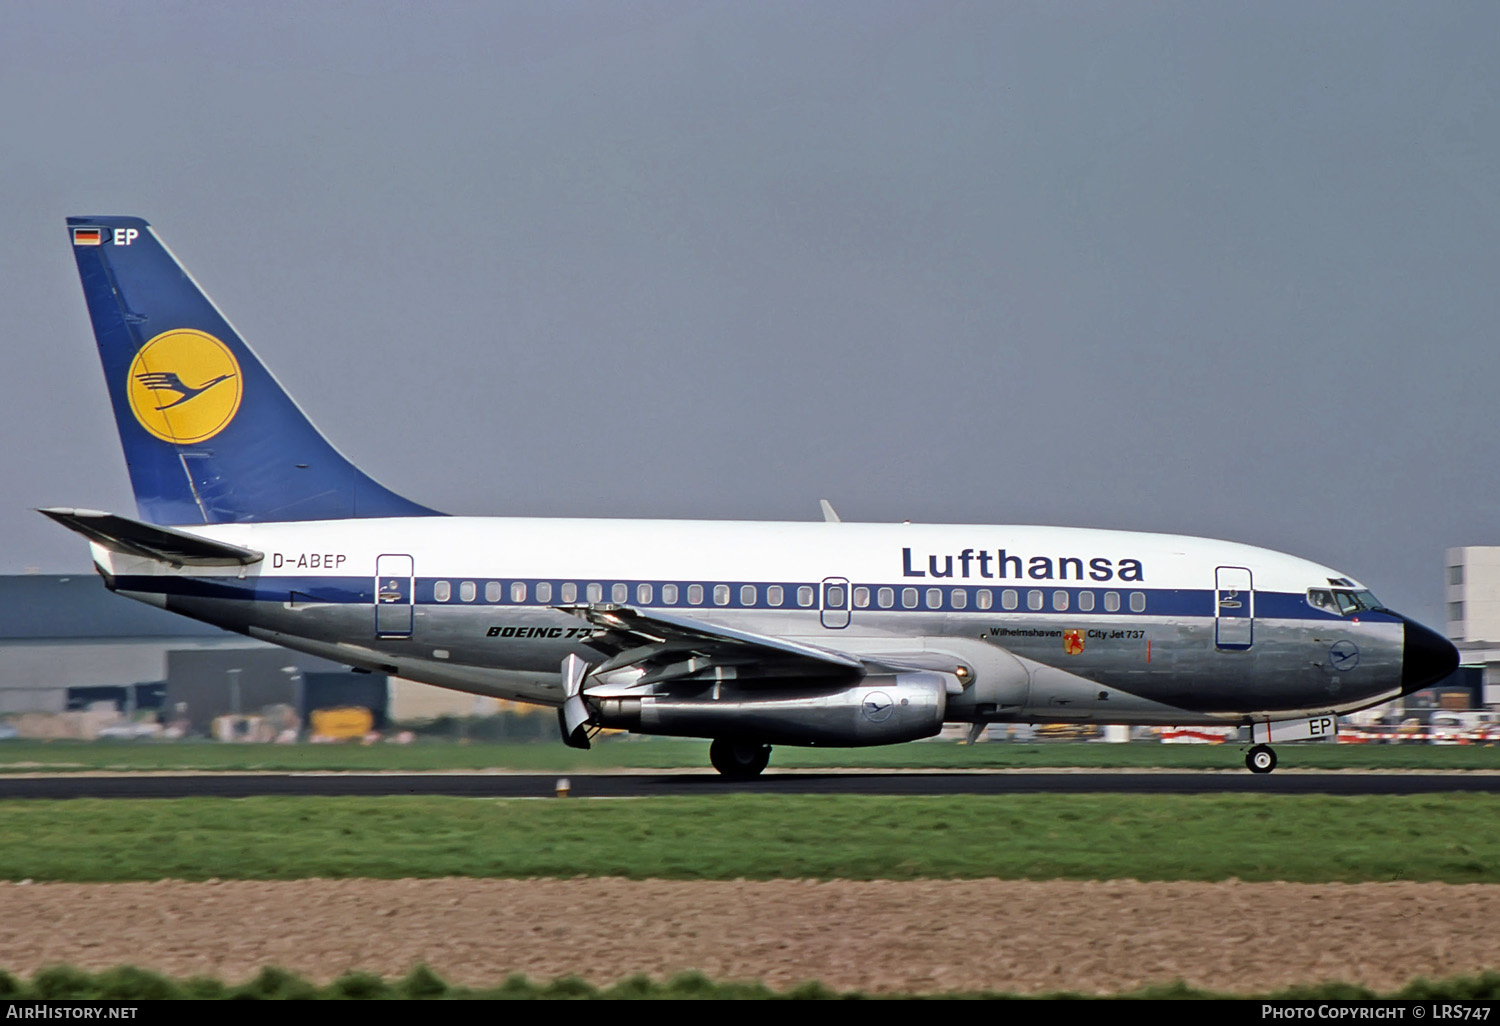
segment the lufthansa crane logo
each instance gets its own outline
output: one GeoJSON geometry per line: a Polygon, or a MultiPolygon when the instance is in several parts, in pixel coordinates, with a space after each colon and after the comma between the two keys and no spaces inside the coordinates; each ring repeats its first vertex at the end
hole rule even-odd
{"type": "Polygon", "coordinates": [[[879,691],[873,691],[866,694],[862,702],[862,713],[871,722],[880,723],[890,718],[894,710],[894,702],[886,693],[879,691]]]}
{"type": "Polygon", "coordinates": [[[127,390],[128,402],[138,422],[155,437],[174,444],[194,444],[217,436],[233,419],[241,403],[243,389],[240,368],[228,346],[210,334],[190,329],[174,329],[153,337],[137,353],[128,371],[127,390]]]}
{"type": "Polygon", "coordinates": [[[1347,640],[1341,640],[1333,645],[1329,651],[1330,664],[1335,671],[1342,673],[1352,671],[1359,663],[1359,650],[1355,644],[1347,640]]]}

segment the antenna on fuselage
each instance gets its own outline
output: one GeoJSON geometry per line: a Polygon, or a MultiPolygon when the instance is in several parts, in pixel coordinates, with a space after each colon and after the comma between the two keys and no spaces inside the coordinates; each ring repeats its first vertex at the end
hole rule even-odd
{"type": "Polygon", "coordinates": [[[819,500],[824,520],[831,523],[841,523],[841,519],[827,499],[825,498],[819,500]]]}

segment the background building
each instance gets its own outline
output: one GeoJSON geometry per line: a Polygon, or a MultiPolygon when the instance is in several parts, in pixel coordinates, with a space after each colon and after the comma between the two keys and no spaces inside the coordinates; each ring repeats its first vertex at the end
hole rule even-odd
{"type": "Polygon", "coordinates": [[[1500,546],[1467,546],[1446,549],[1446,634],[1460,649],[1461,665],[1458,675],[1465,675],[1476,692],[1476,703],[1487,707],[1500,706],[1500,546]]]}
{"type": "MultiPolygon", "coordinates": [[[[348,667],[250,639],[109,593],[97,575],[37,575],[0,576],[0,715],[47,714],[23,718],[25,723],[52,736],[89,736],[117,720],[158,715],[164,720],[184,721],[192,733],[207,733],[213,718],[233,714],[253,716],[272,706],[286,707],[305,725],[311,710],[356,705],[370,709],[377,729],[389,723],[391,685],[383,674],[354,674],[348,667]]],[[[457,695],[446,706],[440,696],[404,703],[444,714],[473,715],[474,696],[457,695]]],[[[442,690],[403,681],[402,688],[423,694],[442,690]]]]}

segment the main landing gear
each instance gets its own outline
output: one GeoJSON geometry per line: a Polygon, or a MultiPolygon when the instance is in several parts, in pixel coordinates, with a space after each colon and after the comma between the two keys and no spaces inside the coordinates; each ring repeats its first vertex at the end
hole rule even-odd
{"type": "Polygon", "coordinates": [[[728,780],[747,780],[759,776],[768,764],[771,746],[747,741],[719,738],[711,743],[709,755],[713,767],[728,780]]]}
{"type": "Polygon", "coordinates": [[[1277,757],[1274,751],[1270,746],[1263,744],[1257,744],[1248,751],[1245,760],[1246,766],[1252,773],[1263,774],[1270,773],[1277,766],[1277,757]]]}

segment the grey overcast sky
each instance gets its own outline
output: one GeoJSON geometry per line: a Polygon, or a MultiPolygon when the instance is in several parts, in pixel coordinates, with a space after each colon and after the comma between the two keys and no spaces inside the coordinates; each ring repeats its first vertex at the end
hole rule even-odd
{"type": "Polygon", "coordinates": [[[823,495],[849,520],[1097,525],[1231,538],[1319,559],[1362,579],[1390,604],[1442,627],[1444,547],[1499,543],[1494,417],[1500,355],[1500,3],[1482,2],[1031,3],[969,2],[107,3],[5,3],[0,28],[0,291],[6,372],[0,378],[0,571],[86,569],[86,547],[30,510],[47,504],[135,510],[62,223],[69,213],[146,216],[335,444],[394,490],[453,513],[814,520],[823,495]]]}

